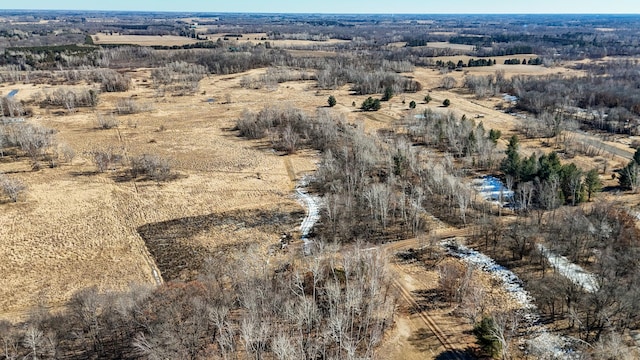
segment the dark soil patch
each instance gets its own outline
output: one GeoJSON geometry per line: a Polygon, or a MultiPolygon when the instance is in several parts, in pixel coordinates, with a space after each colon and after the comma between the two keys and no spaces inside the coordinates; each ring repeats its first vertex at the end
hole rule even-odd
{"type": "MultiPolygon", "coordinates": [[[[223,226],[228,230],[231,237],[234,230],[246,228],[264,228],[264,231],[272,232],[276,234],[290,230],[303,215],[301,212],[283,212],[275,210],[243,210],[174,219],[168,221],[146,224],[137,229],[154,259],[165,281],[181,280],[185,281],[194,280],[200,271],[206,259],[210,258],[216,252],[222,250],[219,246],[210,248],[200,245],[196,245],[190,240],[196,236],[215,227],[223,226]]],[[[236,250],[246,249],[251,244],[247,242],[232,243],[220,246],[224,247],[232,246],[236,250]]]]}

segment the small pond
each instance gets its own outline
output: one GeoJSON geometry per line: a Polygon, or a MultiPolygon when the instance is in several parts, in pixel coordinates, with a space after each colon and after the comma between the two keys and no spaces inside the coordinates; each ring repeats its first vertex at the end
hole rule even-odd
{"type": "Polygon", "coordinates": [[[476,179],[472,182],[474,187],[482,197],[486,200],[499,202],[503,206],[510,203],[513,199],[514,195],[514,192],[508,189],[499,178],[492,176],[484,176],[484,177],[476,179]]]}

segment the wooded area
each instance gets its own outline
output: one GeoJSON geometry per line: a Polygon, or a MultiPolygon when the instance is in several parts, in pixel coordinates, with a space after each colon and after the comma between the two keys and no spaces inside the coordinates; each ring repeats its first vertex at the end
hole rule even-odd
{"type": "MultiPolygon", "coordinates": [[[[0,17],[0,86],[0,129],[0,220],[5,226],[7,266],[0,266],[2,276],[18,278],[26,263],[38,264],[20,244],[42,237],[55,257],[84,264],[102,259],[107,273],[136,258],[136,280],[93,278],[87,288],[75,284],[41,289],[20,278],[36,307],[0,310],[1,359],[170,359],[382,359],[401,318],[443,310],[467,329],[452,337],[474,336],[478,343],[464,346],[464,356],[510,359],[550,358],[633,358],[638,354],[634,334],[640,330],[640,253],[637,199],[640,177],[640,115],[638,17],[451,15],[290,15],[275,18],[254,14],[118,14],[91,13],[1,12],[0,17]],[[77,186],[81,203],[108,204],[96,214],[79,206],[65,220],[92,216],[92,224],[73,223],[28,232],[27,225],[13,221],[27,216],[33,223],[60,215],[46,204],[65,204],[77,186]],[[451,253],[467,247],[490,257],[531,298],[532,306],[519,304],[491,273],[451,253]],[[302,241],[292,190],[303,187],[318,200],[320,219],[302,241]],[[179,36],[193,41],[182,45],[148,46],[124,44],[95,45],[96,33],[130,40],[138,36],[179,36]],[[108,220],[113,227],[80,235],[95,253],[83,256],[67,237],[108,220]],[[559,257],[594,281],[587,286],[558,269],[559,257]],[[126,234],[135,242],[118,244],[114,233],[126,234]],[[500,183],[500,189],[487,189],[487,176],[500,183]],[[541,333],[567,342],[539,341],[541,333]],[[96,246],[89,235],[106,241],[96,246]],[[42,189],[65,187],[54,194],[42,189]],[[417,304],[405,309],[407,298],[417,304]]],[[[414,341],[437,341],[445,349],[432,358],[444,358],[452,345],[433,319],[421,325],[435,334],[414,341]]],[[[39,271],[55,277],[56,264],[39,271]]]]}

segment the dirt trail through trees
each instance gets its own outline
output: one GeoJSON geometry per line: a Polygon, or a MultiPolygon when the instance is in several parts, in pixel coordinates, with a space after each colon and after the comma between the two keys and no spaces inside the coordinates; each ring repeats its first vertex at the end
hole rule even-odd
{"type": "MultiPolygon", "coordinates": [[[[467,341],[461,341],[455,336],[443,330],[436,320],[424,309],[419,305],[417,295],[411,290],[411,286],[407,282],[410,277],[405,268],[397,263],[392,261],[391,263],[394,271],[398,276],[395,277],[394,284],[405,301],[422,321],[427,328],[433,333],[444,349],[444,353],[447,359],[466,359],[470,357],[466,352],[469,345],[467,341]]],[[[406,240],[390,243],[381,246],[381,250],[385,252],[388,257],[392,258],[397,252],[411,248],[416,248],[421,246],[420,241],[414,238],[406,240]]],[[[475,227],[469,227],[461,229],[451,229],[451,228],[435,230],[432,235],[442,239],[451,237],[462,236],[470,236],[474,233],[475,227]]]]}

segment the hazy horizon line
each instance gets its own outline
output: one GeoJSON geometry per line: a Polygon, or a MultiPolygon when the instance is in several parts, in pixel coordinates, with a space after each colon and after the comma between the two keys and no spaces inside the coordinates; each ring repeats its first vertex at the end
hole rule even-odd
{"type": "Polygon", "coordinates": [[[573,13],[568,12],[564,13],[540,12],[526,13],[528,12],[494,13],[490,12],[484,13],[449,13],[445,12],[425,13],[405,12],[391,13],[379,12],[381,13],[351,12],[279,12],[259,12],[237,11],[198,11],[192,10],[188,11],[168,10],[128,10],[106,9],[11,9],[4,9],[0,8],[0,13],[12,11],[17,12],[97,12],[142,13],[158,13],[195,14],[220,14],[273,15],[368,15],[385,15],[389,16],[400,15],[456,15],[460,16],[477,15],[573,15],[586,15],[605,16],[628,15],[626,16],[640,15],[640,13],[597,13],[595,12],[573,13]]]}

